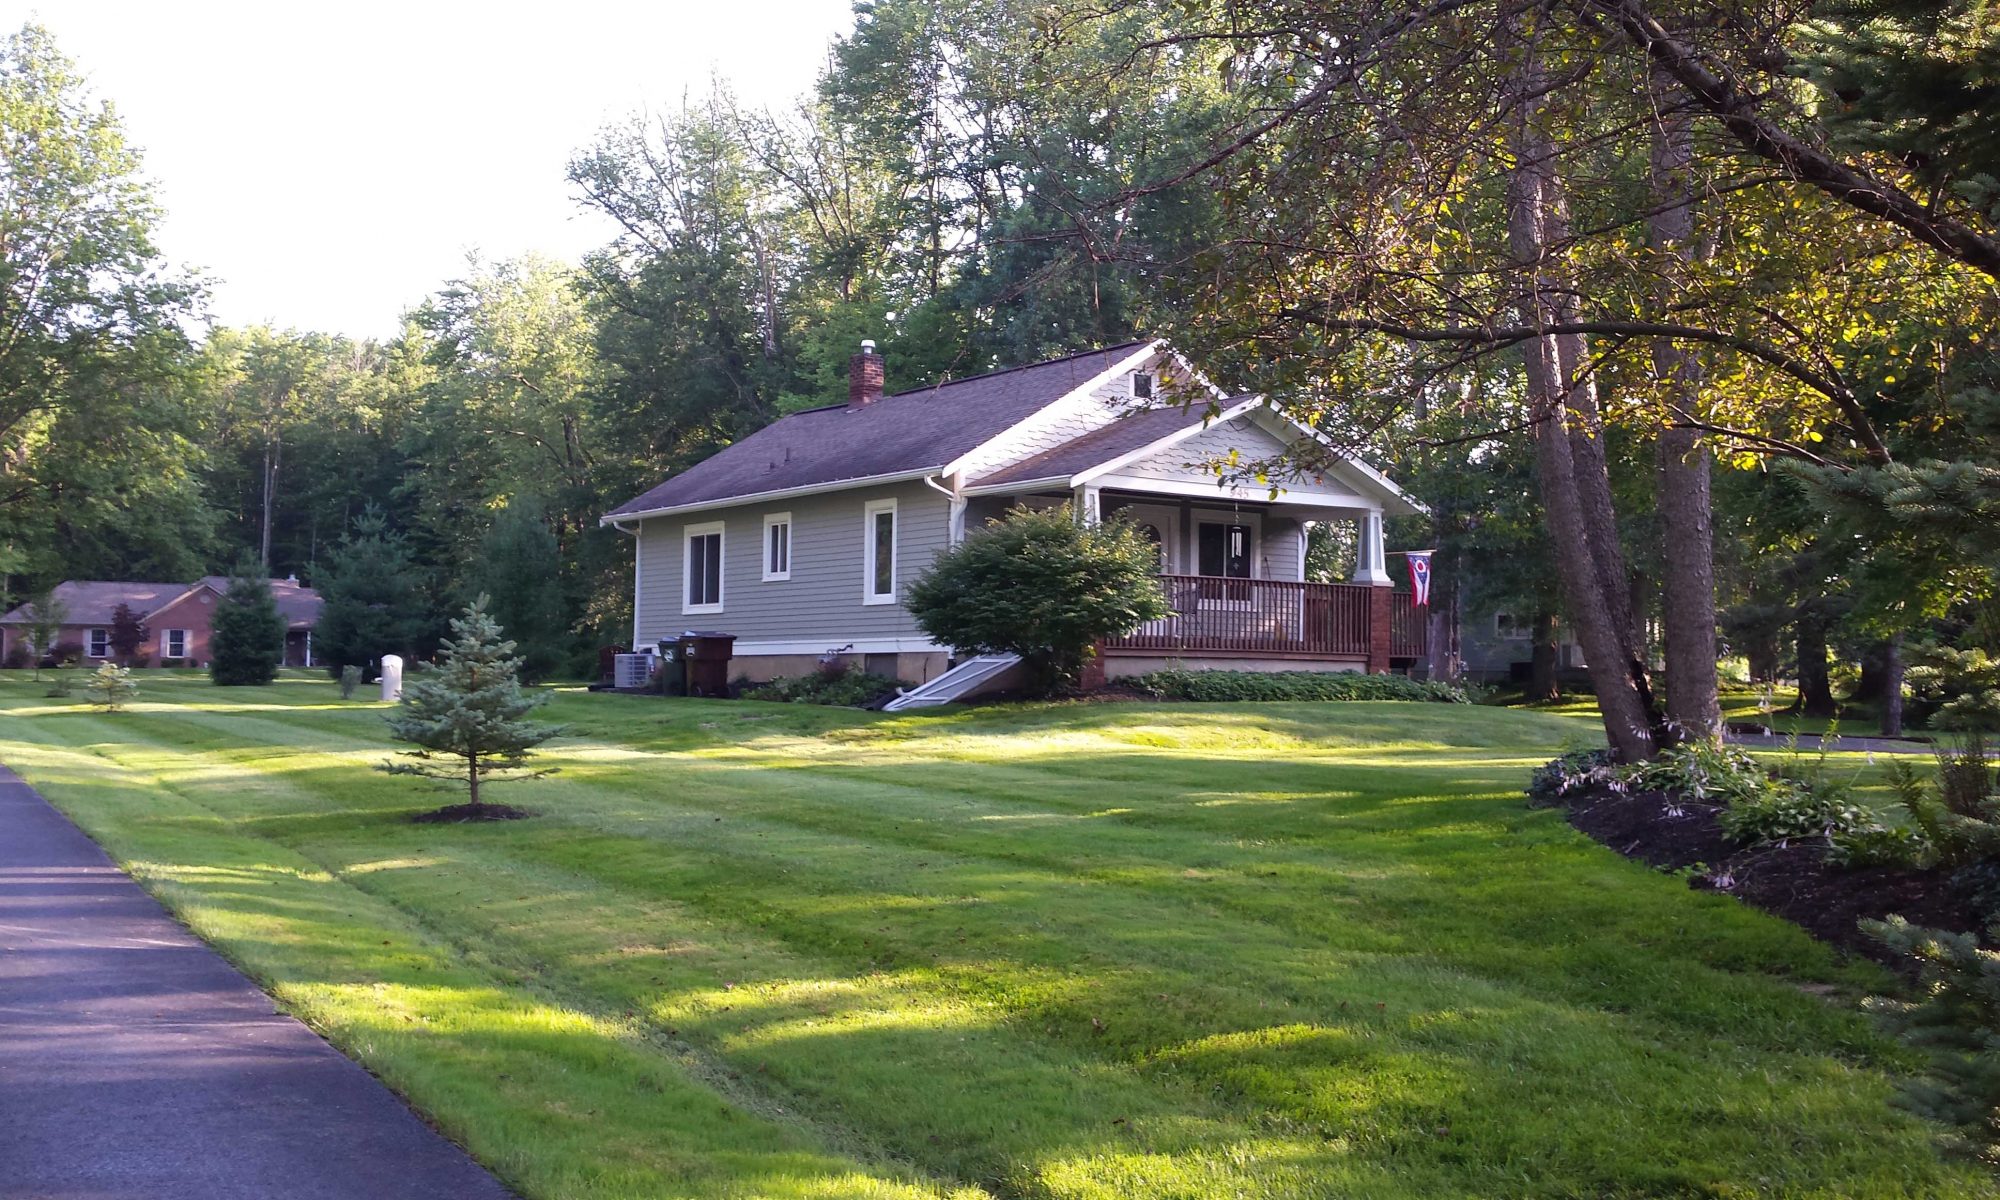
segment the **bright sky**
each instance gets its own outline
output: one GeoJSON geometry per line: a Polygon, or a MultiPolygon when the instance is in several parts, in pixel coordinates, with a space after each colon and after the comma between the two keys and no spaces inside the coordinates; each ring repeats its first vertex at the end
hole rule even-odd
{"type": "Polygon", "coordinates": [[[497,259],[533,251],[571,260],[608,237],[607,225],[577,209],[564,180],[565,163],[605,124],[637,110],[670,108],[720,74],[747,105],[782,107],[811,84],[834,34],[851,29],[850,0],[671,0],[455,3],[414,0],[305,4],[276,0],[0,0],[0,28],[10,32],[30,18],[44,25],[120,112],[168,211],[159,239],[165,256],[214,278],[212,313],[225,324],[259,322],[362,336],[394,333],[401,312],[461,270],[468,250],[497,259]]]}

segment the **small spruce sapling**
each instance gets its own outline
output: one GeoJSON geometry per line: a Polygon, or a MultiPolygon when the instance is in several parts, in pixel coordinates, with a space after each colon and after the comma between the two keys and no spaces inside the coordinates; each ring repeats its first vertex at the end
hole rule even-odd
{"type": "Polygon", "coordinates": [[[522,690],[515,642],[504,639],[500,626],[486,611],[487,598],[482,595],[451,623],[452,635],[443,642],[438,664],[419,666],[416,679],[406,686],[398,709],[386,717],[393,737],[420,748],[400,753],[406,761],[386,761],[377,768],[391,774],[420,776],[467,790],[466,803],[437,811],[475,820],[523,815],[485,801],[482,789],[492,783],[529,779],[553,773],[555,768],[529,768],[534,748],[563,732],[562,728],[525,719],[548,698],[522,690]]]}
{"type": "Polygon", "coordinates": [[[87,696],[94,705],[107,712],[118,711],[137,693],[137,685],[130,680],[130,668],[106,661],[87,677],[85,688],[87,696]]]}

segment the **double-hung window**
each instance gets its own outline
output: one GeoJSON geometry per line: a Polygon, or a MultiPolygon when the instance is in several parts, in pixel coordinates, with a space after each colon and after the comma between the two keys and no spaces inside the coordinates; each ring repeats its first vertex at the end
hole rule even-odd
{"type": "Polygon", "coordinates": [[[684,526],[684,593],[682,610],[684,614],[721,612],[723,608],[723,534],[724,526],[722,521],[684,526]]]}
{"type": "Polygon", "coordinates": [[[187,651],[189,631],[184,629],[169,629],[164,632],[162,657],[178,659],[187,657],[187,651]]]}
{"type": "Polygon", "coordinates": [[[87,652],[88,656],[94,658],[109,658],[110,650],[108,638],[108,629],[96,628],[88,631],[87,652]]]}
{"type": "Polygon", "coordinates": [[[792,544],[792,521],[790,512],[766,514],[763,520],[763,567],[762,580],[767,581],[781,581],[790,579],[792,544]]]}
{"type": "Polygon", "coordinates": [[[864,604],[887,604],[896,601],[897,555],[896,547],[897,517],[896,501],[891,499],[868,501],[864,507],[864,604]]]}

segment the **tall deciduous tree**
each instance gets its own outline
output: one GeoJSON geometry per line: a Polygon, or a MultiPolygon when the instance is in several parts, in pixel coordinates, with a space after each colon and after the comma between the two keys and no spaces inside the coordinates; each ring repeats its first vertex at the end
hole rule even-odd
{"type": "Polygon", "coordinates": [[[48,31],[31,23],[0,42],[0,537],[17,544],[37,577],[101,565],[92,558],[153,559],[184,569],[207,535],[204,505],[191,483],[189,463],[196,458],[183,379],[188,350],[180,322],[192,315],[198,290],[164,266],[151,239],[160,214],[139,159],[109,105],[92,96],[76,66],[58,51],[48,31]]]}

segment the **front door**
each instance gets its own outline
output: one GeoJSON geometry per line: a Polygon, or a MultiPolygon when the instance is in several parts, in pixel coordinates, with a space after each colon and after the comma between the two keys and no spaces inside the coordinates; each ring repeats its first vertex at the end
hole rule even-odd
{"type": "Polygon", "coordinates": [[[1249,525],[1204,521],[1199,523],[1197,539],[1198,573],[1204,576],[1243,579],[1251,578],[1252,529],[1249,525]]]}
{"type": "Polygon", "coordinates": [[[1121,507],[1115,515],[1131,522],[1150,541],[1160,548],[1160,569],[1161,574],[1172,574],[1181,569],[1177,565],[1179,559],[1178,512],[1173,508],[1156,505],[1135,504],[1121,507]]]}

